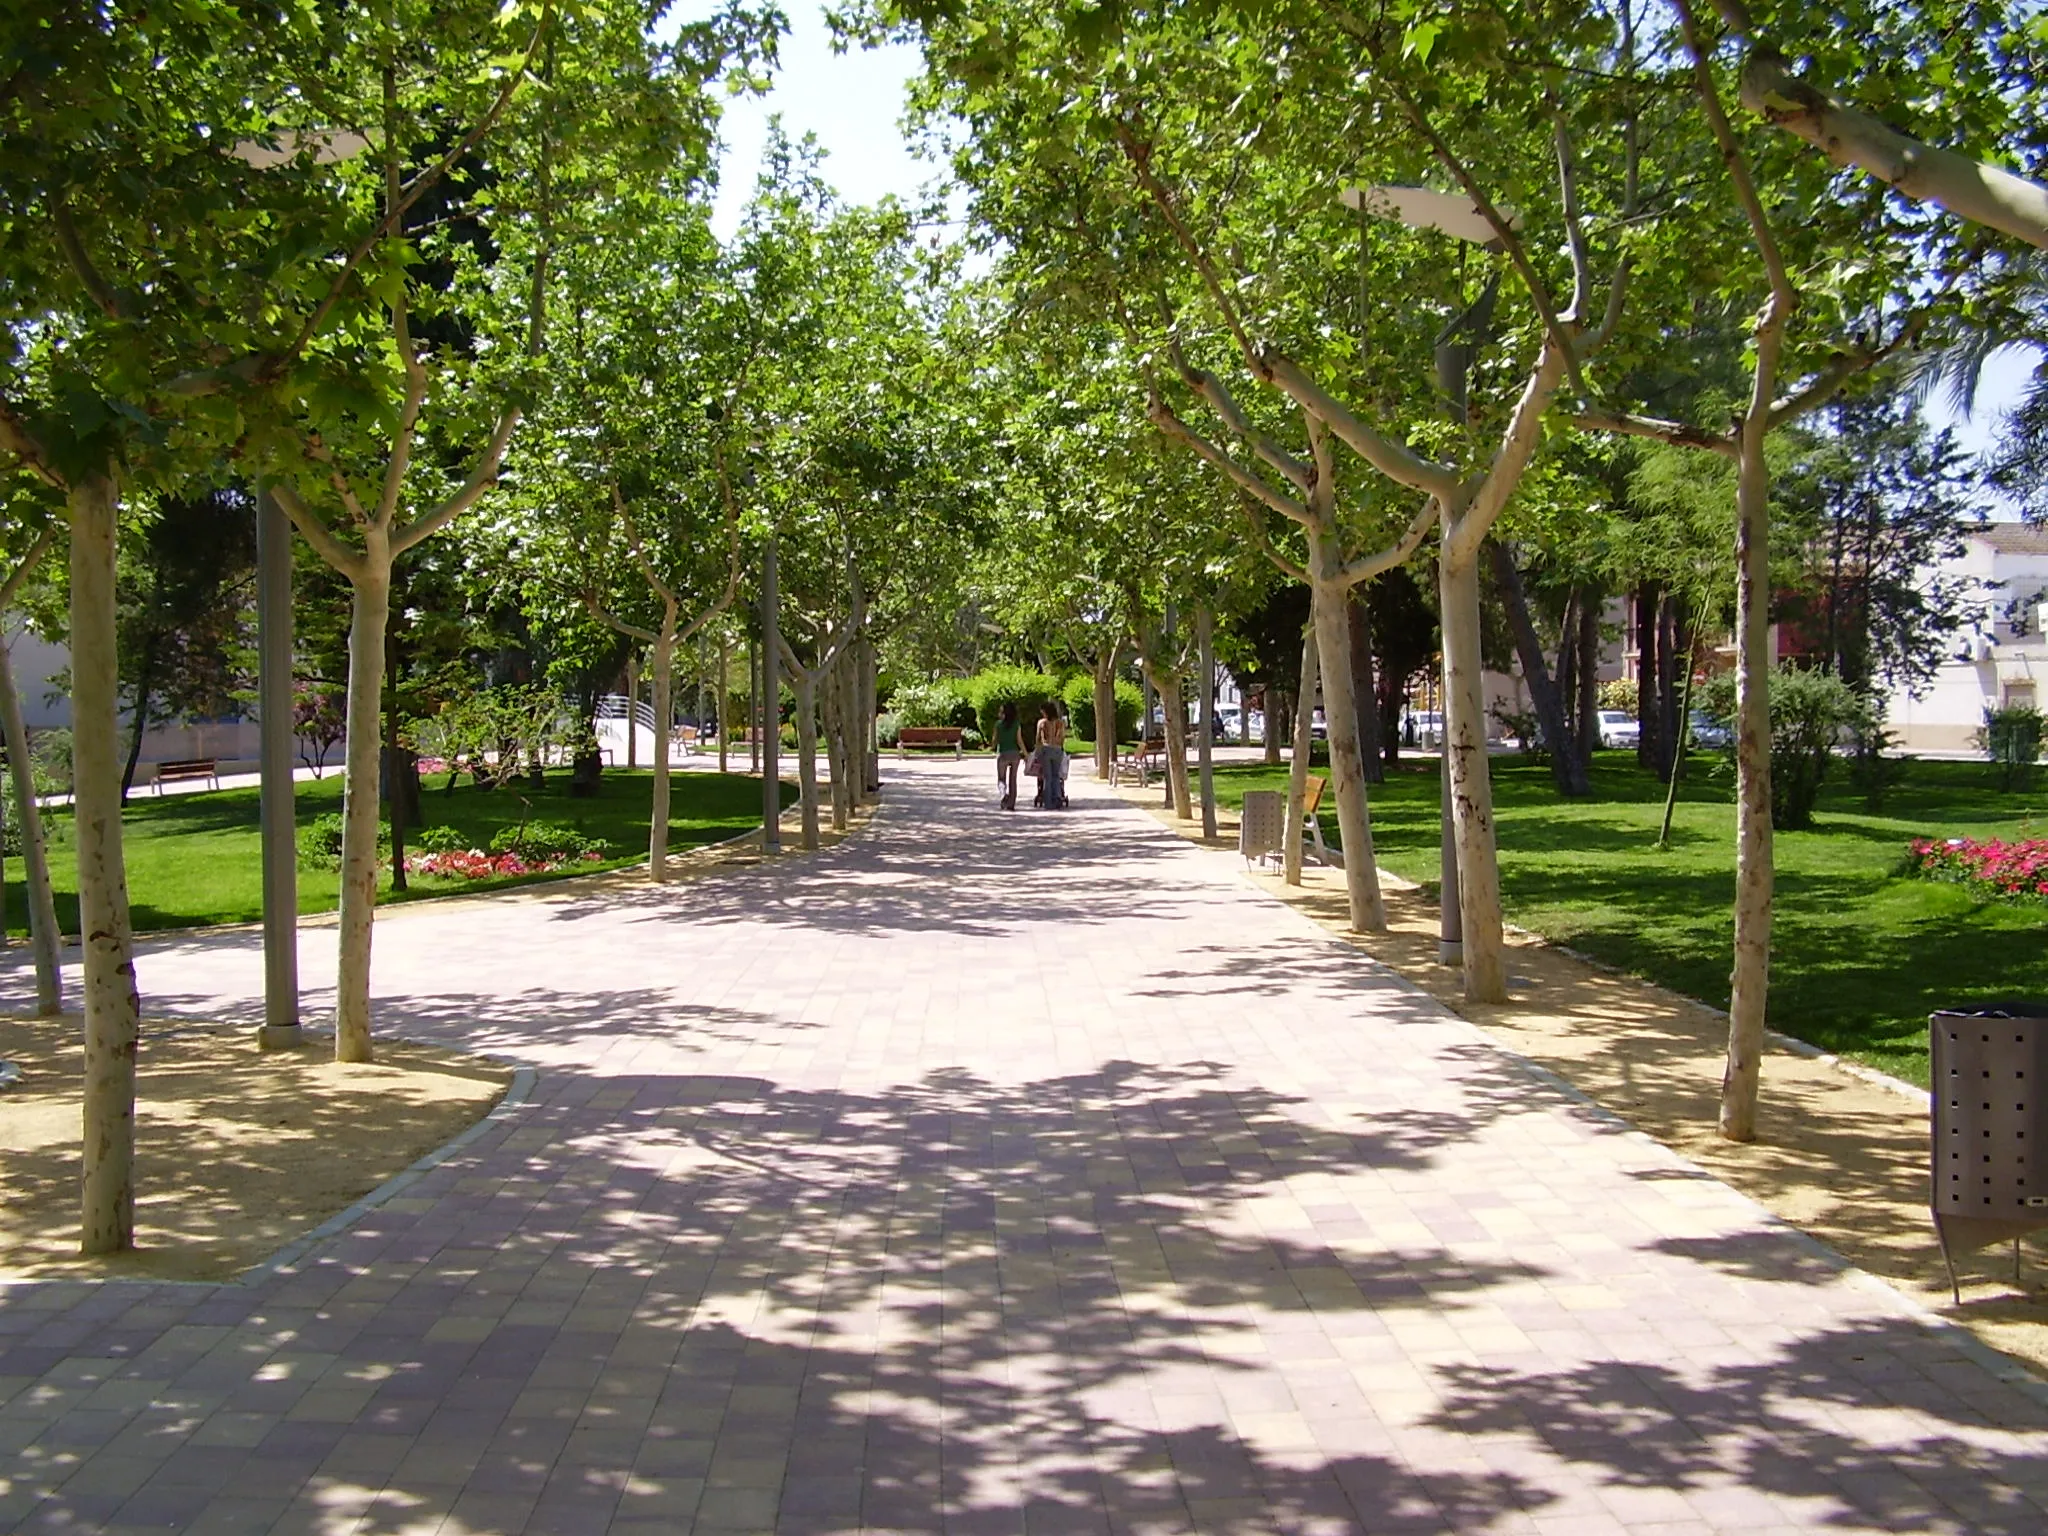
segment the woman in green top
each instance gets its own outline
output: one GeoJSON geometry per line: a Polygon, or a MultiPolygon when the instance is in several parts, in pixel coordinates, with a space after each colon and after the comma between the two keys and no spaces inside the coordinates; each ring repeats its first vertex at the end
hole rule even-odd
{"type": "Polygon", "coordinates": [[[1001,809],[1014,811],[1017,799],[1019,768],[1025,751],[1023,734],[1015,702],[1007,702],[1002,705],[995,731],[995,746],[997,754],[997,778],[1003,792],[999,803],[1001,809]]]}

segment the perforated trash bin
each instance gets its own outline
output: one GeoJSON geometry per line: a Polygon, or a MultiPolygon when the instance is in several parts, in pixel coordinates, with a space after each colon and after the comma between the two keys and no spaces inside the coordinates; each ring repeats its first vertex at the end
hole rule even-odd
{"type": "Polygon", "coordinates": [[[1284,838],[1285,797],[1278,792],[1253,790],[1245,792],[1241,809],[1239,851],[1248,863],[1281,850],[1284,838]]]}
{"type": "Polygon", "coordinates": [[[2014,1243],[2015,1279],[2019,1272],[2018,1237],[2048,1225],[2048,1002],[2013,1001],[1933,1014],[1930,1020],[1931,1207],[1954,1294],[1959,1302],[1954,1256],[2008,1240],[2014,1243]]]}

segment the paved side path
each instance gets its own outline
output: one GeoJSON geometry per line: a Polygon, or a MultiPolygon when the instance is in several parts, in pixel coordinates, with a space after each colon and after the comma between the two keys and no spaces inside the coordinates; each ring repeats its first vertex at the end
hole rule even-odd
{"type": "MultiPolygon", "coordinates": [[[[31,1284],[0,1289],[0,1530],[391,1532],[1213,1531],[1700,1532],[1808,1529],[2034,1533],[2048,1527],[2048,1419],[2031,1398],[1683,1161],[1570,1100],[1384,972],[1235,878],[1232,868],[1078,783],[1071,814],[997,816],[982,766],[890,765],[892,801],[873,833],[833,853],[692,887],[400,911],[378,926],[381,1027],[518,1056],[541,1070],[534,1099],[420,1184],[283,1273],[250,1286],[31,1284]]],[[[141,971],[153,1007],[252,1015],[261,972],[250,936],[155,947],[141,971]]]]}

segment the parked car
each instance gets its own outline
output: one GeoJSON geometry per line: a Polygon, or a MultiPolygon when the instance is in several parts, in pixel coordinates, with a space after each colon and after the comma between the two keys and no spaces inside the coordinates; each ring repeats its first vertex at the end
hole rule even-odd
{"type": "Polygon", "coordinates": [[[1597,716],[1598,722],[1599,744],[1605,748],[1635,748],[1640,742],[1640,726],[1636,718],[1622,710],[1599,710],[1597,716]]]}
{"type": "Polygon", "coordinates": [[[1701,711],[1695,710],[1690,717],[1690,734],[1692,745],[1700,750],[1723,750],[1731,744],[1733,736],[1727,724],[1701,711]]]}

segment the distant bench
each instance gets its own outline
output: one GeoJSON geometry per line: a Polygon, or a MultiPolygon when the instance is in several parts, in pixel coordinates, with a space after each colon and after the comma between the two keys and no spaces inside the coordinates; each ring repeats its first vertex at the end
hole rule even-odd
{"type": "Polygon", "coordinates": [[[902,759],[907,748],[952,748],[957,760],[963,756],[963,727],[905,727],[900,730],[897,745],[898,757],[902,759]]]}
{"type": "Polygon", "coordinates": [[[205,781],[214,789],[220,788],[217,760],[209,758],[156,763],[151,779],[152,792],[161,794],[164,784],[205,781]]]}

